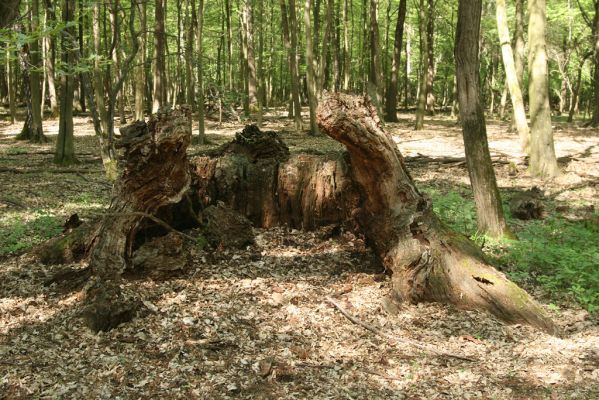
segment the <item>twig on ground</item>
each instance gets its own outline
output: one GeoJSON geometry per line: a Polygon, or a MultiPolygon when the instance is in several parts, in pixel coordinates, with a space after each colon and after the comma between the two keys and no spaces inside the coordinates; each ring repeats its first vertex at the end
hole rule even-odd
{"type": "Polygon", "coordinates": [[[383,332],[379,329],[363,321],[352,315],[337,302],[330,297],[326,297],[326,300],[341,312],[341,314],[351,321],[353,323],[360,326],[369,331],[388,340],[390,344],[395,345],[402,343],[412,346],[421,350],[438,356],[459,359],[465,361],[477,361],[470,357],[460,355],[441,351],[434,348],[428,345],[424,345],[411,340],[395,338],[383,332]]]}

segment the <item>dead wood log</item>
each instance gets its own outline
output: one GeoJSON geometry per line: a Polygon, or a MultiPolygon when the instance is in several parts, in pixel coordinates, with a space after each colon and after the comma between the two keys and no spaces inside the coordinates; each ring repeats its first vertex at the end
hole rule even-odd
{"type": "Polygon", "coordinates": [[[352,174],[356,182],[361,188],[361,210],[356,216],[363,230],[387,269],[391,271],[394,288],[401,298],[410,302],[434,301],[451,303],[464,308],[486,310],[509,323],[524,322],[551,333],[556,333],[556,327],[543,310],[527,293],[485,262],[484,255],[470,240],[446,227],[433,212],[431,201],[419,192],[405,165],[403,158],[389,134],[383,130],[375,109],[368,98],[335,93],[326,93],[318,106],[317,117],[320,130],[346,146],[351,162],[352,174]]]}
{"type": "Polygon", "coordinates": [[[121,129],[122,138],[117,146],[124,149],[124,169],[113,190],[113,195],[109,209],[102,221],[97,240],[90,257],[90,267],[95,278],[87,293],[88,306],[85,314],[88,325],[94,330],[109,330],[120,323],[132,318],[135,314],[135,303],[122,298],[118,284],[124,270],[130,262],[135,245],[136,234],[150,215],[157,213],[161,207],[166,207],[180,202],[190,187],[191,179],[186,155],[186,151],[191,139],[191,112],[187,107],[176,110],[160,111],[150,119],[149,123],[137,122],[121,129]]]}
{"type": "Polygon", "coordinates": [[[260,132],[257,127],[249,126],[236,135],[236,139],[212,154],[191,159],[194,182],[192,186],[194,200],[200,203],[202,208],[221,201],[250,220],[255,226],[266,228],[281,225],[308,230],[331,224],[337,224],[351,219],[351,215],[357,204],[358,198],[357,189],[348,173],[349,169],[345,155],[341,153],[319,155],[302,153],[290,155],[287,147],[274,132],[260,132]]]}

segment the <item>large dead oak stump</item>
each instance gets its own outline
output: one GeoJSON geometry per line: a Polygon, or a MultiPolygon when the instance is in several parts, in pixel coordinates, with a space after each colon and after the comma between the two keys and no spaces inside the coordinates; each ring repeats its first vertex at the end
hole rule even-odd
{"type": "Polygon", "coordinates": [[[484,255],[469,239],[445,226],[432,211],[431,201],[419,192],[405,165],[401,154],[391,136],[383,130],[375,109],[368,98],[336,93],[326,93],[318,106],[317,119],[320,130],[346,146],[351,162],[351,170],[354,179],[361,189],[361,209],[356,216],[361,227],[387,269],[391,271],[394,288],[403,300],[413,302],[432,301],[452,303],[463,308],[487,310],[503,320],[514,323],[525,322],[551,333],[556,332],[556,327],[543,310],[527,293],[485,262],[484,255]]]}

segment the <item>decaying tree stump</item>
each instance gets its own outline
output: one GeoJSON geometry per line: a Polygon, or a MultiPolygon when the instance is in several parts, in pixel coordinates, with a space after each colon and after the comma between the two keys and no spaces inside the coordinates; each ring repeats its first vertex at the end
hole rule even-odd
{"type": "Polygon", "coordinates": [[[432,202],[418,191],[391,136],[383,130],[375,109],[369,99],[345,94],[326,93],[319,105],[317,117],[320,130],[345,145],[349,153],[354,180],[361,188],[361,209],[356,216],[361,227],[387,269],[391,271],[394,288],[404,301],[416,302],[427,301],[448,302],[464,308],[486,310],[508,322],[525,322],[551,333],[556,332],[556,327],[543,310],[527,293],[485,262],[483,254],[471,241],[442,224],[432,210],[432,202]]]}
{"type": "Polygon", "coordinates": [[[257,127],[250,125],[236,135],[236,139],[213,153],[191,160],[194,179],[192,186],[193,196],[204,207],[221,201],[250,220],[255,226],[266,228],[281,225],[308,230],[349,220],[358,200],[357,190],[348,173],[349,169],[345,156],[339,153],[325,154],[290,154],[287,147],[274,132],[261,132],[257,127]]]}
{"type": "Polygon", "coordinates": [[[122,138],[117,146],[124,149],[124,169],[114,188],[110,207],[102,221],[97,240],[90,257],[90,266],[95,280],[87,292],[88,306],[85,315],[89,326],[94,330],[107,330],[133,317],[135,304],[121,298],[118,283],[124,270],[130,261],[135,244],[136,234],[149,215],[154,215],[160,208],[180,202],[190,187],[191,179],[186,151],[191,139],[191,112],[187,107],[176,110],[160,112],[151,118],[148,124],[144,122],[137,122],[121,129],[122,138]]]}

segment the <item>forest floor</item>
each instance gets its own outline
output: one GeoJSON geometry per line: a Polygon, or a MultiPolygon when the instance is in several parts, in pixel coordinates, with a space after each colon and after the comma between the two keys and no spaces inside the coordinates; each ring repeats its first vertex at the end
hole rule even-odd
{"type": "MultiPolygon", "coordinates": [[[[497,265],[538,298],[563,332],[556,338],[521,325],[506,325],[487,314],[436,304],[399,304],[390,294],[390,281],[361,239],[348,231],[333,239],[325,231],[305,232],[283,228],[256,231],[256,244],[242,250],[226,250],[210,253],[192,250],[193,268],[179,275],[157,279],[139,277],[125,282],[125,291],[140,296],[151,313],[106,333],[93,334],[80,321],[82,283],[50,284],[47,280],[64,266],[44,266],[34,262],[23,252],[38,242],[61,232],[62,221],[75,212],[88,221],[107,207],[111,186],[104,177],[91,124],[85,118],[76,118],[76,149],[81,164],[66,168],[51,164],[58,121],[45,121],[49,144],[34,145],[13,140],[20,127],[0,124],[0,398],[112,398],[385,399],[546,399],[599,399],[599,333],[597,273],[599,269],[599,168],[599,131],[556,122],[556,148],[563,174],[552,183],[530,177],[514,134],[508,132],[508,124],[489,120],[489,141],[503,198],[507,200],[514,194],[537,185],[543,192],[546,211],[544,221],[508,220],[524,244],[493,243],[477,237],[497,265]],[[333,297],[349,313],[386,334],[404,341],[395,342],[352,323],[326,300],[333,297]],[[413,343],[469,357],[472,361],[438,355],[413,343]],[[559,285],[581,279],[567,290],[559,285]]],[[[425,131],[412,131],[412,116],[405,114],[400,123],[388,125],[418,185],[433,197],[436,210],[447,223],[469,235],[475,234],[475,218],[463,156],[461,132],[455,122],[441,116],[427,120],[425,131]]],[[[341,147],[327,137],[312,138],[291,133],[291,121],[270,117],[263,128],[280,131],[292,151],[341,147]]],[[[209,123],[207,129],[213,146],[228,141],[243,125],[209,123]]],[[[193,145],[190,155],[202,150],[193,145]]]]}

